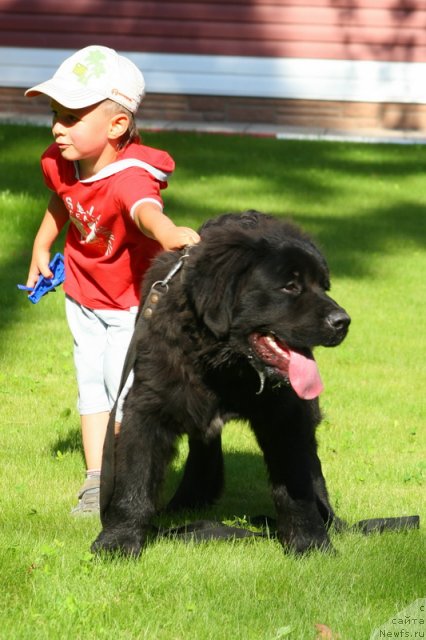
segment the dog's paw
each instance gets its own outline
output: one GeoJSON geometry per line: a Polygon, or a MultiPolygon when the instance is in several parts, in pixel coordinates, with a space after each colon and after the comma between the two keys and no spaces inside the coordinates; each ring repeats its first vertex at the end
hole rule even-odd
{"type": "Polygon", "coordinates": [[[91,546],[92,553],[99,554],[105,553],[121,555],[131,557],[138,557],[142,550],[142,542],[141,535],[130,529],[118,528],[112,529],[103,529],[91,546]]]}
{"type": "Polygon", "coordinates": [[[278,538],[286,552],[293,553],[297,555],[300,555],[317,550],[321,551],[321,552],[334,554],[335,552],[334,548],[325,530],[306,533],[308,532],[277,532],[278,538]]]}

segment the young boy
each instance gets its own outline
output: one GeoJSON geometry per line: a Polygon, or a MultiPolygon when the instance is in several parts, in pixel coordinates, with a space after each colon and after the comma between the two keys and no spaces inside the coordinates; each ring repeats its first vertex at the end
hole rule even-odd
{"type": "Polygon", "coordinates": [[[144,94],[144,79],[140,71],[130,60],[103,46],[88,46],[64,61],[52,78],[26,91],[26,96],[45,94],[50,98],[53,115],[52,131],[55,141],[43,154],[41,164],[46,184],[52,192],[42,223],[35,238],[27,285],[33,288],[40,274],[51,278],[49,266],[51,246],[66,223],[70,221],[65,242],[65,271],[66,315],[74,340],[74,358],[77,376],[83,447],[87,469],[86,480],[79,492],[79,501],[72,513],[80,515],[99,511],[99,487],[103,444],[110,411],[115,401],[126,351],[133,331],[142,277],[156,253],[162,249],[173,250],[199,241],[199,235],[190,228],[178,227],[163,213],[160,192],[174,168],[174,162],[167,152],[141,145],[135,123],[135,115],[144,94]]]}

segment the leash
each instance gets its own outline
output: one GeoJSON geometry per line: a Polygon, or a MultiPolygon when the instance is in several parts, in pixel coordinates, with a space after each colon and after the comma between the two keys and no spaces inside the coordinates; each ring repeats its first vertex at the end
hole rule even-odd
{"type": "Polygon", "coordinates": [[[100,511],[101,521],[103,521],[104,514],[112,496],[114,488],[115,466],[115,426],[118,401],[136,361],[136,346],[144,330],[145,323],[151,319],[162,296],[168,292],[170,282],[183,266],[185,261],[190,256],[190,245],[186,245],[182,254],[163,280],[158,280],[153,283],[143,305],[136,318],[134,331],[125,358],[117,398],[110,414],[105,437],[103,450],[100,495],[100,511]]]}
{"type": "MultiPolygon", "coordinates": [[[[276,520],[267,515],[248,518],[246,524],[252,527],[251,529],[228,524],[221,522],[206,520],[201,520],[164,530],[153,528],[153,531],[157,537],[163,537],[171,539],[178,539],[184,542],[201,542],[213,540],[241,539],[255,537],[277,539],[276,520]]],[[[380,518],[376,518],[360,521],[351,526],[347,526],[342,532],[355,533],[366,535],[383,533],[387,531],[397,532],[420,528],[420,520],[419,515],[411,516],[380,518]]]]}

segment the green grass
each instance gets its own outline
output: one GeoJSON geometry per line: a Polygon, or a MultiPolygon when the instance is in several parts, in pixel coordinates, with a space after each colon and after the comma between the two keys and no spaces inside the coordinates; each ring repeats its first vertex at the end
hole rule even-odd
{"type": "MultiPolygon", "coordinates": [[[[2,412],[0,527],[0,638],[10,639],[225,640],[311,640],[322,637],[315,624],[324,624],[343,640],[368,640],[374,629],[425,593],[425,536],[422,530],[365,537],[355,534],[332,536],[337,556],[314,553],[301,559],[286,555],[275,540],[194,544],[162,540],[153,542],[138,561],[93,559],[88,550],[100,527],[96,519],[75,520],[68,515],[84,473],[79,434],[71,340],[64,317],[62,290],[50,295],[33,307],[15,285],[25,281],[33,239],[48,199],[38,166],[39,156],[50,140],[48,129],[0,125],[0,298],[0,368],[2,412]]],[[[322,400],[325,418],[319,432],[320,452],[332,499],[340,515],[352,523],[364,518],[418,514],[425,518],[424,502],[425,278],[426,148],[419,146],[383,146],[173,133],[145,134],[145,143],[169,150],[177,161],[176,175],[164,195],[167,211],[178,223],[198,226],[205,218],[225,211],[255,208],[294,219],[314,235],[328,257],[333,277],[332,293],[354,319],[347,340],[337,349],[318,349],[317,356],[326,388],[322,400]]],[[[261,456],[247,426],[234,422],[224,430],[227,491],[216,507],[195,516],[224,519],[273,512],[261,456]]],[[[168,476],[168,491],[177,482],[185,452],[185,442],[168,476]]]]}

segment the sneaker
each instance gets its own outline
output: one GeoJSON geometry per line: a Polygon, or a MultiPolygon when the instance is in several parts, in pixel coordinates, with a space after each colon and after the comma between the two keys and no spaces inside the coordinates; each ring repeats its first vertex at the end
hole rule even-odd
{"type": "Polygon", "coordinates": [[[78,492],[78,504],[71,510],[71,514],[75,516],[99,515],[100,509],[99,503],[100,495],[100,478],[87,478],[85,482],[78,492]]]}

